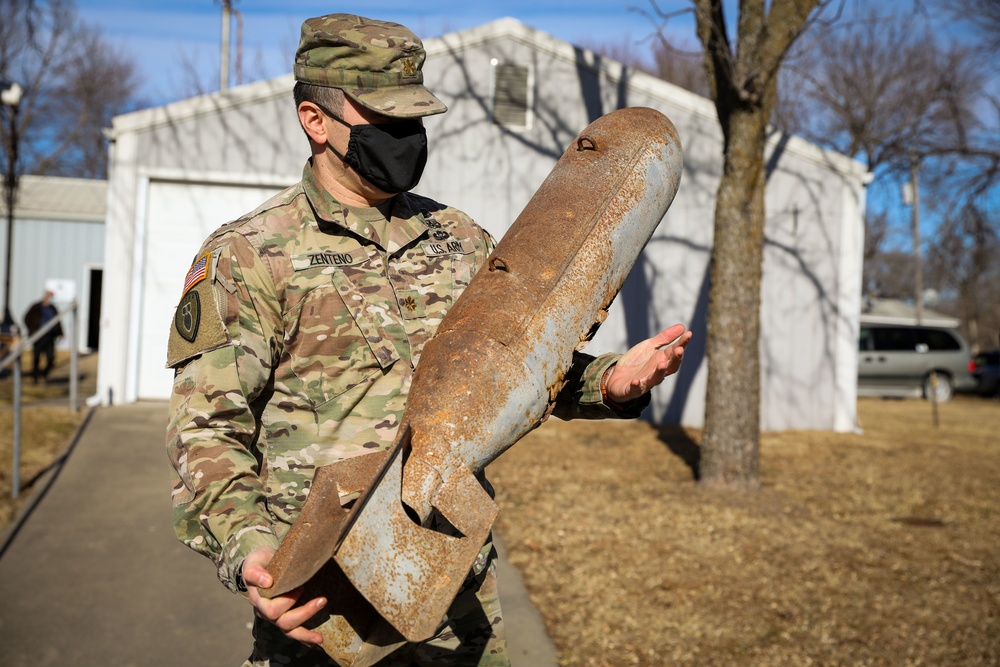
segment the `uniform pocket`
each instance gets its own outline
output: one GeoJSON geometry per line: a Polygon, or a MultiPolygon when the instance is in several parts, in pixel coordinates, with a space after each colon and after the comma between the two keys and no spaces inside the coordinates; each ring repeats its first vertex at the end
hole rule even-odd
{"type": "Polygon", "coordinates": [[[406,289],[395,288],[399,311],[402,317],[410,347],[412,362],[416,365],[424,346],[434,334],[443,319],[454,303],[456,280],[468,275],[469,269],[461,258],[445,256],[430,258],[422,267],[421,271],[409,276],[409,285],[406,289]]]}
{"type": "Polygon", "coordinates": [[[348,280],[339,273],[333,274],[333,282],[313,288],[287,316],[289,324],[286,328],[285,347],[290,357],[290,366],[316,405],[324,403],[380,373],[399,359],[396,351],[381,335],[379,324],[366,305],[363,296],[355,290],[348,280]]]}

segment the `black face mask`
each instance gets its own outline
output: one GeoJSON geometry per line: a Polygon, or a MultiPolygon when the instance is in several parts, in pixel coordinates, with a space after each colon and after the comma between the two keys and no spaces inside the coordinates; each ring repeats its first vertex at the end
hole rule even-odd
{"type": "Polygon", "coordinates": [[[408,191],[416,185],[421,176],[427,161],[427,143],[425,130],[420,120],[414,119],[382,124],[351,125],[324,109],[328,116],[350,128],[350,136],[346,153],[342,155],[327,141],[329,148],[366,180],[385,192],[393,194],[408,191]]]}

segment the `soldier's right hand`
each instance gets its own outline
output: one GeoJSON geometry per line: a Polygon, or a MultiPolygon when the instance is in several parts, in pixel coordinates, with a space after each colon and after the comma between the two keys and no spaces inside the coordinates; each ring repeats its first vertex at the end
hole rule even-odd
{"type": "Polygon", "coordinates": [[[242,576],[247,588],[249,601],[255,608],[257,616],[274,624],[287,636],[309,646],[316,646],[322,643],[323,639],[322,635],[302,626],[327,604],[327,600],[321,596],[300,606],[295,606],[303,590],[299,588],[270,599],[262,597],[258,591],[258,587],[267,588],[274,582],[265,568],[275,553],[274,549],[264,547],[256,549],[247,556],[242,565],[242,576]]]}

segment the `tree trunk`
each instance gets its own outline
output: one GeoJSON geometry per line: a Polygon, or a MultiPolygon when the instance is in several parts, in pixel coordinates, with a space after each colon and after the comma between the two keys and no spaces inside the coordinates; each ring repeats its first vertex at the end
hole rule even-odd
{"type": "Polygon", "coordinates": [[[724,0],[693,0],[698,37],[703,46],[704,61],[723,136],[723,171],[716,204],[706,347],[708,364],[705,422],[699,471],[702,486],[750,490],[759,487],[760,451],[760,297],[764,236],[765,149],[767,123],[776,98],[778,72],[783,58],[822,0],[740,0],[735,49],[726,25],[724,0]]]}
{"type": "Polygon", "coordinates": [[[760,290],[763,258],[765,173],[763,158],[767,113],[751,106],[731,109],[727,118],[721,118],[726,136],[723,173],[717,196],[707,338],[708,375],[705,426],[700,467],[702,485],[754,490],[759,485],[760,379],[759,345],[760,329],[760,290]]]}

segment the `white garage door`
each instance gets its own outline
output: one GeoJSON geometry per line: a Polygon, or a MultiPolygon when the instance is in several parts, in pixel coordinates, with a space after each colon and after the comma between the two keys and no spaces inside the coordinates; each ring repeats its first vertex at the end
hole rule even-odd
{"type": "Polygon", "coordinates": [[[180,297],[184,279],[195,254],[206,237],[218,227],[254,209],[279,189],[254,186],[232,186],[151,181],[149,186],[144,249],[143,290],[141,297],[137,394],[139,399],[164,399],[169,397],[173,373],[164,368],[169,331],[172,324],[174,309],[180,297]]]}

